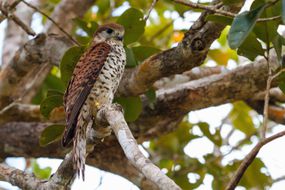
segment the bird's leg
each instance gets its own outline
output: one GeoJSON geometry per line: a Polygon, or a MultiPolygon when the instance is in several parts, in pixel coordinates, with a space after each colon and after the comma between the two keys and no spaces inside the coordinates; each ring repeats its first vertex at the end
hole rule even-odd
{"type": "Polygon", "coordinates": [[[95,105],[97,109],[96,115],[94,116],[93,120],[95,121],[93,127],[95,131],[95,137],[100,139],[104,139],[105,137],[110,136],[112,131],[111,128],[106,120],[102,119],[99,115],[98,117],[99,114],[97,114],[100,110],[105,110],[105,107],[109,105],[105,104],[101,105],[97,102],[95,102],[95,105]]]}
{"type": "Polygon", "coordinates": [[[124,111],[123,108],[120,104],[116,103],[114,103],[110,106],[114,107],[114,109],[119,111],[123,113],[124,115],[124,111]]]}

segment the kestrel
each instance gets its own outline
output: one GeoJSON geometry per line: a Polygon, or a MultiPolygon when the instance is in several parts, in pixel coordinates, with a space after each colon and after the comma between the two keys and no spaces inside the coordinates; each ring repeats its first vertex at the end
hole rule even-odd
{"type": "Polygon", "coordinates": [[[92,44],[80,58],[76,65],[70,82],[64,96],[64,104],[66,115],[66,122],[67,124],[62,141],[63,146],[67,146],[73,139],[73,166],[79,176],[81,172],[84,181],[84,176],[86,152],[86,135],[87,127],[92,126],[97,112],[101,106],[112,103],[116,91],[124,71],[124,69],[126,62],[126,55],[123,46],[123,42],[124,29],[122,25],[111,23],[99,27],[95,33],[92,44]]]}

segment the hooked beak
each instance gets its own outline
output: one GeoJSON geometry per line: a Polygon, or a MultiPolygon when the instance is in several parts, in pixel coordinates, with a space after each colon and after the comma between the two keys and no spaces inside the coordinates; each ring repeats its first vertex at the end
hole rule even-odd
{"type": "Polygon", "coordinates": [[[116,38],[118,39],[116,40],[122,41],[123,40],[123,36],[118,35],[116,38]]]}

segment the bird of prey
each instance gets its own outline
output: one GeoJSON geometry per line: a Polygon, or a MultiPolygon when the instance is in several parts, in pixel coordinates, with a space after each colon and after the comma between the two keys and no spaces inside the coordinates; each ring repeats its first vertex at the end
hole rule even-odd
{"type": "Polygon", "coordinates": [[[124,28],[120,24],[110,23],[101,26],[97,29],[90,47],[86,51],[80,58],[76,65],[67,89],[64,96],[64,104],[66,115],[66,122],[67,124],[62,141],[63,146],[67,146],[73,140],[73,165],[79,177],[81,175],[84,181],[84,176],[86,152],[86,142],[87,136],[86,132],[88,127],[93,125],[97,113],[101,106],[111,104],[120,81],[123,74],[126,61],[126,55],[123,46],[123,42],[124,28]]]}

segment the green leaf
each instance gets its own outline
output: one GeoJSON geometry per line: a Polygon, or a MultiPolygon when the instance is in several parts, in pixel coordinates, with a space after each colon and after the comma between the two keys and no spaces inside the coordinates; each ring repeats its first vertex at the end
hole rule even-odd
{"type": "Polygon", "coordinates": [[[87,22],[85,20],[78,18],[76,18],[72,20],[81,28],[81,29],[87,33],[89,37],[93,37],[94,32],[95,32],[98,27],[98,25],[95,21],[87,22]]]}
{"type": "Polygon", "coordinates": [[[278,34],[277,34],[273,41],[273,46],[276,52],[278,59],[278,60],[281,64],[282,50],[282,45],[283,37],[278,34]]]}
{"type": "Polygon", "coordinates": [[[126,45],[136,41],[141,37],[144,32],[145,25],[146,23],[144,19],[143,18],[144,15],[143,14],[140,10],[133,8],[131,8],[127,10],[118,18],[117,23],[118,23],[124,26],[125,30],[125,37],[124,42],[126,45]]]}
{"type": "Polygon", "coordinates": [[[62,135],[64,131],[65,127],[64,125],[51,125],[47,127],[46,127],[41,134],[39,141],[40,146],[46,146],[61,139],[62,135]]]}
{"type": "Polygon", "coordinates": [[[161,51],[160,50],[156,48],[147,46],[136,46],[138,47],[133,47],[132,49],[135,56],[137,60],[141,62],[148,58],[152,55],[157,53],[161,51]]]}
{"type": "Polygon", "coordinates": [[[215,22],[228,25],[231,25],[233,21],[233,18],[225,16],[219,15],[208,15],[206,18],[206,20],[215,22]]]}
{"type": "Polygon", "coordinates": [[[237,54],[246,57],[251,60],[253,61],[258,55],[264,55],[264,51],[261,44],[260,43],[257,39],[255,35],[252,33],[251,32],[242,44],[238,49],[237,54]]]}
{"type": "Polygon", "coordinates": [[[188,122],[184,121],[180,123],[178,128],[174,131],[168,134],[163,135],[159,137],[159,138],[152,141],[151,140],[150,148],[156,152],[161,152],[162,156],[163,155],[173,156],[175,154],[179,154],[184,155],[184,147],[188,144],[190,140],[198,138],[200,138],[200,136],[198,136],[190,134],[190,130],[192,129],[192,124],[188,122]]]}
{"type": "Polygon", "coordinates": [[[126,53],[126,66],[129,67],[134,67],[138,65],[137,61],[134,54],[133,50],[125,46],[124,48],[126,53]]]}
{"type": "Polygon", "coordinates": [[[49,89],[54,89],[59,91],[63,91],[65,90],[65,86],[63,82],[62,83],[61,79],[54,75],[50,74],[46,77],[45,82],[46,86],[47,85],[49,89]]]}
{"type": "Polygon", "coordinates": [[[230,119],[234,127],[247,135],[252,135],[256,130],[256,129],[252,120],[252,118],[249,113],[251,110],[245,103],[241,102],[237,102],[233,104],[233,107],[229,115],[229,119],[230,119]]]}
{"type": "Polygon", "coordinates": [[[115,99],[115,102],[119,103],[123,108],[124,110],[124,115],[127,122],[131,122],[136,120],[139,116],[142,110],[142,103],[140,97],[120,97],[115,99]]]}
{"type": "Polygon", "coordinates": [[[255,159],[250,165],[244,174],[240,182],[240,185],[246,187],[248,188],[246,189],[265,189],[266,186],[270,187],[271,186],[273,181],[271,176],[268,173],[268,171],[266,167],[260,158],[255,158],[255,159]],[[266,173],[262,172],[262,169],[266,171],[266,173]]]}
{"type": "Polygon", "coordinates": [[[98,6],[99,10],[98,9],[98,14],[104,15],[108,13],[110,8],[110,1],[104,0],[100,0],[96,1],[96,6],[98,6]]]}
{"type": "Polygon", "coordinates": [[[209,124],[205,122],[200,122],[196,124],[198,125],[200,129],[207,138],[211,141],[218,146],[221,146],[222,144],[222,138],[219,131],[216,131],[215,134],[211,134],[210,130],[209,129],[209,124]]]}
{"type": "Polygon", "coordinates": [[[76,35],[76,37],[75,35],[76,39],[81,45],[86,46],[91,42],[93,38],[92,37],[84,36],[76,35]]]}
{"type": "Polygon", "coordinates": [[[47,92],[47,97],[54,96],[62,96],[63,98],[64,93],[60,91],[53,89],[49,89],[47,92]]]}
{"type": "Polygon", "coordinates": [[[65,53],[61,61],[60,65],[61,79],[67,87],[67,85],[71,77],[75,66],[79,59],[81,55],[84,51],[84,47],[81,47],[76,46],[69,48],[65,53]]]}
{"type": "Polygon", "coordinates": [[[282,73],[278,75],[277,80],[279,82],[285,82],[285,72],[282,72],[282,73]]]}
{"type": "Polygon", "coordinates": [[[278,83],[278,87],[280,88],[284,95],[285,93],[285,82],[283,81],[282,81],[278,83]]]}
{"type": "Polygon", "coordinates": [[[41,103],[46,96],[47,96],[48,90],[52,89],[57,91],[59,92],[63,92],[65,89],[66,88],[61,79],[56,76],[52,75],[53,74],[48,74],[48,75],[44,81],[41,87],[38,91],[36,95],[33,98],[32,103],[35,104],[41,104],[41,103]]]}
{"type": "Polygon", "coordinates": [[[147,96],[149,104],[150,103],[154,103],[156,99],[156,94],[155,90],[151,88],[152,89],[150,89],[144,94],[147,96]]]}
{"type": "Polygon", "coordinates": [[[201,122],[197,123],[197,124],[202,132],[203,132],[204,135],[210,139],[212,135],[210,132],[209,128],[209,124],[205,122],[201,122]]]}
{"type": "Polygon", "coordinates": [[[284,25],[285,23],[285,0],[282,0],[282,21],[284,25]]]}
{"type": "Polygon", "coordinates": [[[263,11],[265,7],[265,5],[263,5],[251,11],[246,11],[236,16],[230,29],[228,38],[229,44],[229,46],[233,49],[235,49],[239,47],[243,42],[252,30],[258,18],[259,18],[263,11]]]}
{"type": "Polygon", "coordinates": [[[151,88],[152,89],[150,89],[144,94],[147,96],[148,100],[149,107],[152,109],[154,109],[154,105],[156,98],[156,94],[155,90],[151,88]]]}
{"type": "Polygon", "coordinates": [[[40,167],[36,160],[33,160],[31,166],[32,164],[32,170],[35,176],[40,179],[48,179],[50,177],[52,169],[51,168],[51,167],[40,168],[40,167]]]}
{"type": "MultiPolygon", "coordinates": [[[[256,23],[256,24],[253,30],[257,37],[267,44],[271,44],[269,43],[272,42],[277,34],[277,30],[280,23],[280,20],[271,20],[273,21],[261,22],[256,23]]],[[[261,15],[260,18],[267,18],[277,16],[281,14],[281,0],[273,5],[270,5],[272,6],[266,8],[261,15]]],[[[251,6],[251,10],[253,10],[269,2],[266,0],[257,0],[259,1],[254,1],[251,6]]]]}
{"type": "Polygon", "coordinates": [[[43,100],[40,106],[40,110],[43,116],[48,117],[49,117],[50,112],[55,108],[63,105],[63,96],[61,95],[52,95],[54,96],[50,96],[43,100]]]}

